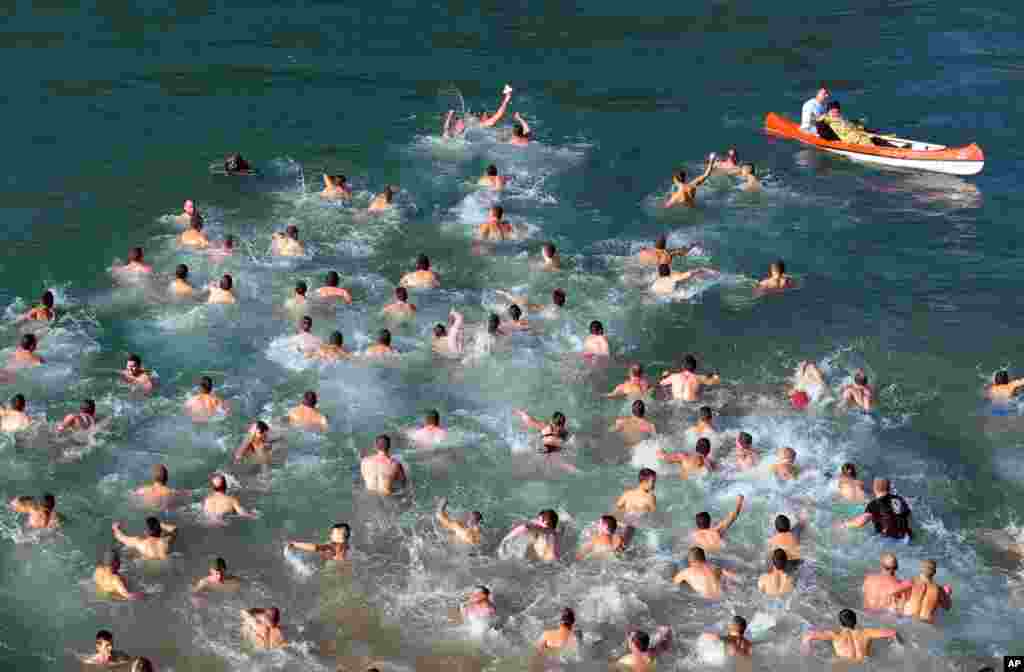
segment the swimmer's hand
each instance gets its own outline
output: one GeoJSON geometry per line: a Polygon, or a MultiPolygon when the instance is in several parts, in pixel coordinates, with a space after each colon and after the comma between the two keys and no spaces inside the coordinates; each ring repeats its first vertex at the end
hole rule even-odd
{"type": "Polygon", "coordinates": [[[503,89],[503,95],[508,96],[514,91],[510,85],[506,84],[503,89]]]}

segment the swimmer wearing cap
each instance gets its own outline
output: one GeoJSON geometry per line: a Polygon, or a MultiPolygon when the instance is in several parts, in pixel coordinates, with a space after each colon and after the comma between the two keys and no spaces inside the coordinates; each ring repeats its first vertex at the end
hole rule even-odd
{"type": "Polygon", "coordinates": [[[623,514],[642,514],[657,511],[657,500],[654,492],[657,481],[657,473],[648,468],[643,468],[638,473],[638,485],[634,488],[626,489],[615,502],[615,510],[623,514]]]}
{"type": "Polygon", "coordinates": [[[27,402],[23,394],[18,393],[12,396],[9,409],[0,405],[0,431],[11,433],[27,429],[32,423],[32,419],[25,411],[27,402]]]}
{"type": "Polygon", "coordinates": [[[61,516],[55,511],[56,503],[55,496],[49,493],[45,493],[40,497],[38,503],[32,496],[21,496],[13,498],[9,503],[9,508],[14,512],[28,515],[23,525],[27,529],[55,529],[61,526],[61,516]]]}
{"type": "Polygon", "coordinates": [[[399,286],[394,289],[394,301],[383,308],[381,312],[383,316],[393,320],[402,321],[413,319],[416,314],[417,308],[415,304],[409,302],[407,289],[403,286],[399,286]]]}
{"type": "Polygon", "coordinates": [[[188,227],[179,237],[179,243],[186,247],[204,249],[210,247],[210,242],[203,230],[204,226],[203,218],[197,213],[195,213],[189,218],[188,227]]]}
{"type": "Polygon", "coordinates": [[[769,276],[759,281],[756,288],[759,290],[780,291],[794,287],[795,284],[792,278],[785,273],[785,262],[780,259],[771,263],[769,267],[769,276]]]}
{"type": "Polygon", "coordinates": [[[199,391],[185,402],[185,410],[195,422],[206,422],[214,415],[218,413],[229,413],[229,406],[225,401],[213,393],[213,380],[208,376],[202,376],[198,385],[199,391]]]}
{"type": "Polygon", "coordinates": [[[233,514],[245,518],[256,518],[255,514],[242,507],[238,498],[227,494],[227,481],[224,475],[215,473],[209,478],[210,492],[204,500],[202,506],[204,514],[210,519],[217,522],[222,521],[225,516],[233,514]]]}
{"type": "Polygon", "coordinates": [[[647,396],[652,389],[649,381],[644,374],[644,370],[642,365],[638,363],[630,366],[629,372],[625,381],[619,384],[609,393],[604,396],[607,398],[616,398],[620,397],[631,398],[637,398],[647,396]]]}
{"type": "Polygon", "coordinates": [[[789,568],[789,559],[786,551],[781,548],[775,548],[771,554],[769,571],[761,575],[758,580],[758,591],[770,597],[779,597],[794,591],[795,584],[792,578],[787,572],[789,568]]]}
{"type": "Polygon", "coordinates": [[[112,549],[105,553],[103,558],[94,571],[94,584],[98,594],[112,596],[127,600],[134,600],[141,599],[144,595],[143,593],[129,591],[123,577],[120,573],[121,563],[119,554],[116,550],[112,549]]]}
{"type": "Polygon", "coordinates": [[[393,207],[394,196],[398,189],[397,186],[386,185],[382,192],[374,197],[369,204],[367,208],[367,212],[372,213],[381,212],[389,210],[393,207]]]}
{"type": "Polygon", "coordinates": [[[618,417],[612,427],[610,431],[621,434],[627,446],[638,443],[656,434],[655,424],[646,419],[646,407],[644,401],[637,399],[632,402],[630,417],[618,417]]]}
{"type": "Polygon", "coordinates": [[[187,265],[183,264],[179,264],[175,267],[174,276],[175,276],[169,286],[169,293],[174,297],[178,298],[191,297],[194,292],[194,288],[188,281],[189,269],[187,265]]]}
{"type": "Polygon", "coordinates": [[[722,596],[723,578],[738,580],[738,576],[729,570],[715,566],[707,561],[705,552],[702,548],[695,546],[690,548],[687,558],[688,562],[687,568],[679,571],[673,578],[673,583],[677,585],[687,584],[696,592],[703,597],[709,599],[717,599],[722,596]]]}
{"type": "Polygon", "coordinates": [[[691,354],[687,354],[683,359],[680,371],[675,372],[669,371],[664,372],[659,383],[660,386],[671,386],[672,399],[693,402],[699,400],[704,386],[718,385],[721,381],[720,375],[716,372],[711,375],[697,374],[697,359],[691,354]]]}
{"type": "Polygon", "coordinates": [[[415,270],[406,274],[401,278],[399,283],[402,287],[411,288],[436,288],[440,287],[440,278],[438,274],[431,269],[431,264],[429,258],[424,254],[419,254],[416,259],[415,270]]]}
{"type": "Polygon", "coordinates": [[[448,498],[440,498],[434,517],[442,527],[452,533],[452,538],[459,543],[472,546],[477,546],[481,543],[482,535],[481,527],[483,516],[479,511],[473,511],[468,514],[464,522],[451,517],[447,510],[448,498]]]}
{"type": "Polygon", "coordinates": [[[693,475],[704,475],[716,469],[715,463],[710,459],[711,445],[710,440],[705,437],[701,437],[696,441],[694,454],[683,452],[666,452],[658,447],[656,455],[659,460],[670,463],[678,463],[680,467],[680,478],[686,479],[693,475]]]}
{"type": "Polygon", "coordinates": [[[46,289],[41,296],[40,303],[24,313],[15,319],[14,323],[18,324],[26,322],[50,322],[54,320],[56,316],[54,308],[54,295],[52,291],[46,289]]]}
{"type": "Polygon", "coordinates": [[[697,190],[709,177],[717,162],[717,154],[711,153],[708,158],[705,171],[692,181],[687,182],[685,170],[681,169],[672,174],[672,191],[662,206],[668,208],[680,205],[685,205],[689,207],[695,207],[697,190]]]}
{"type": "Polygon", "coordinates": [[[271,239],[271,252],[277,256],[290,257],[305,256],[305,249],[299,238],[299,230],[297,226],[293,225],[288,225],[284,232],[273,232],[271,239]]]}
{"type": "Polygon", "coordinates": [[[325,275],[324,286],[317,289],[317,296],[322,299],[336,299],[348,304],[352,304],[352,296],[349,290],[344,288],[340,287],[340,276],[336,271],[332,270],[325,275]]]}
{"type": "Polygon", "coordinates": [[[596,530],[589,540],[583,543],[578,550],[575,558],[579,561],[592,557],[607,557],[624,550],[629,540],[631,529],[627,526],[623,533],[617,533],[618,521],[614,516],[604,515],[597,521],[596,530]]]}
{"type": "Polygon", "coordinates": [[[575,627],[576,619],[573,609],[566,607],[561,610],[559,626],[555,629],[545,630],[542,634],[536,645],[538,653],[545,653],[551,651],[574,650],[578,648],[579,642],[575,627]]]}
{"type": "Polygon", "coordinates": [[[303,395],[302,401],[300,405],[295,407],[290,410],[287,417],[288,421],[292,426],[308,430],[327,431],[328,427],[328,420],[326,416],[317,410],[318,396],[313,390],[307,390],[303,395]]]}
{"type": "Polygon", "coordinates": [[[810,652],[810,644],[814,641],[832,641],[833,650],[837,658],[857,662],[862,662],[870,656],[872,641],[879,639],[893,639],[900,641],[896,630],[890,629],[856,628],[857,618],[855,613],[849,609],[843,609],[839,614],[838,619],[841,626],[839,630],[817,631],[811,630],[802,637],[802,647],[805,653],[810,652]]]}
{"type": "Polygon", "coordinates": [[[600,321],[594,320],[589,324],[589,335],[584,338],[583,345],[583,354],[598,357],[608,357],[610,353],[610,348],[608,340],[605,334],[604,327],[600,321]]]}
{"type": "Polygon", "coordinates": [[[703,633],[700,638],[706,641],[714,641],[722,643],[727,656],[749,658],[752,654],[752,642],[745,637],[748,622],[743,617],[736,615],[731,620],[728,625],[724,636],[714,633],[703,633]]]}
{"type": "Polygon", "coordinates": [[[27,333],[22,335],[16,348],[9,358],[7,365],[7,369],[12,370],[35,367],[45,363],[45,360],[36,353],[38,345],[38,339],[33,333],[27,333]]]}
{"type": "Polygon", "coordinates": [[[242,619],[242,636],[258,649],[274,649],[284,647],[287,643],[280,627],[280,611],[277,607],[246,609],[240,611],[242,619]]]}
{"type": "Polygon", "coordinates": [[[743,495],[738,495],[734,509],[724,519],[713,525],[709,512],[701,512],[695,515],[696,529],[691,532],[690,540],[693,545],[708,551],[717,551],[721,549],[726,532],[735,523],[742,511],[745,499],[743,495]]]}
{"type": "Polygon", "coordinates": [[[391,444],[390,437],[386,435],[379,435],[375,440],[374,453],[362,459],[360,465],[360,469],[366,491],[370,493],[387,496],[394,494],[397,489],[406,485],[408,480],[403,464],[390,455],[391,444]]]}
{"type": "Polygon", "coordinates": [[[154,386],[154,380],[151,373],[142,367],[142,361],[140,356],[134,353],[129,355],[126,362],[125,368],[121,373],[122,380],[130,385],[147,393],[152,391],[154,386]]]}
{"type": "Polygon", "coordinates": [[[286,548],[317,554],[323,559],[329,561],[343,561],[349,559],[351,528],[347,523],[337,523],[331,527],[327,543],[321,544],[313,542],[287,541],[286,548]]]}
{"type": "Polygon", "coordinates": [[[209,568],[207,576],[200,579],[192,586],[191,591],[194,595],[204,592],[235,592],[239,590],[241,586],[241,580],[236,576],[228,575],[226,561],[221,557],[217,557],[212,560],[209,568]]]}
{"type": "Polygon", "coordinates": [[[122,529],[122,523],[114,521],[111,527],[114,538],[123,545],[136,551],[145,560],[166,560],[170,554],[170,547],[177,535],[177,525],[163,522],[153,516],[145,518],[146,532],[145,536],[137,537],[125,534],[122,529]]]}

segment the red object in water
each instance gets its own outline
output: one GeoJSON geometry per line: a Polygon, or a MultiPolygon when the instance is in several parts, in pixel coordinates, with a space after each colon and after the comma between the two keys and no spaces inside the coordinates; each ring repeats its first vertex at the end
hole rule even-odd
{"type": "Polygon", "coordinates": [[[800,390],[796,390],[790,396],[791,403],[796,410],[803,410],[809,405],[810,399],[806,392],[800,390]]]}

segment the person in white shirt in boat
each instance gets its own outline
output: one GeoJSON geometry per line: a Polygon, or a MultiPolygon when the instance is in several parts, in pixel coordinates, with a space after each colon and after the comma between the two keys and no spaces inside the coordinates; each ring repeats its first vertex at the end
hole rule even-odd
{"type": "Polygon", "coordinates": [[[816,127],[816,122],[826,113],[825,104],[831,94],[823,84],[817,91],[815,96],[804,103],[802,107],[801,120],[800,129],[811,134],[817,134],[816,127]]]}

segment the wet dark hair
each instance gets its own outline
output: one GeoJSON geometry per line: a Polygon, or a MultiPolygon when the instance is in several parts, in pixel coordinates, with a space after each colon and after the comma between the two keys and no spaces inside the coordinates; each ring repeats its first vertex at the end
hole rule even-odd
{"type": "Polygon", "coordinates": [[[297,239],[299,234],[299,228],[295,225],[288,225],[285,230],[288,236],[293,239],[297,239]]]}
{"type": "Polygon", "coordinates": [[[609,533],[614,534],[617,528],[618,523],[615,517],[610,515],[601,515],[600,520],[608,529],[609,533]]]}
{"type": "Polygon", "coordinates": [[[32,351],[36,349],[37,343],[37,337],[33,334],[29,333],[22,336],[21,341],[21,348],[27,350],[32,351]]]}
{"type": "Polygon", "coordinates": [[[177,279],[185,280],[187,278],[189,270],[186,264],[178,264],[175,269],[175,275],[177,279]]]}
{"type": "Polygon", "coordinates": [[[786,269],[785,263],[782,259],[778,259],[770,265],[777,269],[780,274],[785,274],[785,267],[786,269]]]}
{"type": "Polygon", "coordinates": [[[159,519],[155,517],[146,517],[145,523],[147,530],[149,536],[157,538],[161,536],[162,531],[159,519]]]}
{"type": "Polygon", "coordinates": [[[169,477],[169,473],[167,467],[162,464],[157,464],[152,467],[151,471],[152,479],[153,481],[162,485],[166,485],[169,477]]]}
{"type": "Polygon", "coordinates": [[[203,392],[208,393],[212,391],[213,387],[213,383],[212,379],[208,376],[204,376],[200,378],[199,387],[203,392]]]}
{"type": "Polygon", "coordinates": [[[386,452],[390,452],[391,443],[390,438],[387,434],[382,434],[377,436],[375,440],[375,448],[379,451],[386,452]]]}
{"type": "Polygon", "coordinates": [[[551,509],[546,509],[541,511],[538,515],[549,528],[553,529],[557,528],[559,518],[556,512],[551,509]]]}
{"type": "Polygon", "coordinates": [[[346,536],[351,536],[351,530],[350,526],[346,523],[338,523],[333,525],[331,529],[334,530],[340,530],[345,532],[346,536]]]}
{"type": "Polygon", "coordinates": [[[739,615],[735,615],[732,620],[732,622],[739,630],[741,634],[745,632],[747,627],[747,623],[746,619],[739,615]]]}
{"type": "Polygon", "coordinates": [[[741,445],[746,448],[750,448],[752,445],[752,437],[749,433],[745,432],[740,432],[737,439],[740,444],[741,445]]]}
{"type": "Polygon", "coordinates": [[[857,621],[856,615],[851,609],[844,609],[839,612],[838,618],[841,625],[847,628],[855,628],[857,621]]]}
{"type": "Polygon", "coordinates": [[[686,173],[685,169],[679,169],[672,175],[675,179],[682,183],[686,183],[686,173]]]}
{"type": "Polygon", "coordinates": [[[657,478],[657,473],[653,470],[649,468],[642,468],[638,473],[638,482],[640,483],[657,478]]]}
{"type": "Polygon", "coordinates": [[[591,335],[604,335],[604,329],[602,324],[600,321],[594,320],[589,324],[589,330],[591,335]]]}
{"type": "Polygon", "coordinates": [[[508,309],[508,312],[513,321],[518,321],[522,315],[522,312],[518,305],[514,304],[511,304],[508,309]]]}
{"type": "Polygon", "coordinates": [[[567,422],[567,417],[561,411],[557,411],[552,414],[552,424],[553,424],[559,427],[564,427],[567,422]]]}
{"type": "Polygon", "coordinates": [[[706,437],[702,437],[697,440],[695,447],[696,453],[706,457],[710,454],[711,448],[710,440],[706,437]]]}
{"type": "Polygon", "coordinates": [[[417,255],[416,264],[416,270],[430,270],[430,262],[428,256],[424,254],[417,255]]]}
{"type": "Polygon", "coordinates": [[[335,271],[331,270],[326,274],[325,283],[326,286],[335,287],[339,286],[340,280],[339,274],[335,271]]]}
{"type": "Polygon", "coordinates": [[[127,361],[135,364],[141,367],[142,361],[140,356],[133,353],[128,356],[127,361]]]}
{"type": "Polygon", "coordinates": [[[227,569],[227,565],[225,560],[221,557],[216,557],[211,564],[211,568],[224,573],[227,569]]]}
{"type": "Polygon", "coordinates": [[[334,346],[341,347],[344,341],[343,334],[339,331],[333,331],[330,335],[328,340],[330,344],[334,346]]]}
{"type": "Polygon", "coordinates": [[[209,478],[210,487],[214,492],[223,493],[227,492],[227,480],[221,473],[215,473],[209,478]]]}
{"type": "Polygon", "coordinates": [[[699,547],[695,546],[689,549],[688,554],[688,560],[691,562],[699,562],[701,563],[706,562],[706,555],[703,549],[699,547]]]}
{"type": "Polygon", "coordinates": [[[566,294],[564,290],[560,289],[555,289],[552,293],[552,300],[555,305],[561,307],[565,305],[566,299],[566,294]]]}
{"type": "Polygon", "coordinates": [[[773,568],[779,570],[785,570],[788,564],[788,555],[784,549],[780,548],[776,548],[772,553],[771,562],[773,568]]]}
{"type": "Polygon", "coordinates": [[[697,528],[702,530],[710,528],[711,522],[711,518],[709,513],[705,512],[696,513],[695,520],[697,528]]]}
{"type": "Polygon", "coordinates": [[[115,566],[120,564],[120,557],[117,549],[110,549],[105,551],[99,564],[113,568],[115,566]]]}
{"type": "Polygon", "coordinates": [[[488,318],[487,329],[488,333],[493,335],[497,334],[500,324],[500,318],[497,314],[491,313],[488,318]]]}
{"type": "Polygon", "coordinates": [[[684,371],[695,372],[697,365],[697,360],[692,354],[688,354],[684,356],[682,363],[682,367],[684,371]]]}
{"type": "Polygon", "coordinates": [[[303,405],[307,406],[312,408],[316,406],[318,401],[317,394],[311,390],[307,390],[303,395],[303,405]]]}
{"type": "Polygon", "coordinates": [[[224,249],[233,249],[235,240],[233,235],[227,235],[224,240],[224,249]]]}
{"type": "Polygon", "coordinates": [[[657,268],[657,272],[659,277],[667,277],[671,275],[671,268],[669,264],[659,264],[657,268]]]}
{"type": "Polygon", "coordinates": [[[543,250],[548,256],[553,257],[557,253],[557,249],[555,245],[550,242],[546,242],[542,247],[543,250]]]}
{"type": "Polygon", "coordinates": [[[785,533],[790,532],[791,528],[791,523],[787,516],[783,515],[778,515],[775,520],[774,525],[777,532],[781,533],[785,533]]]}
{"type": "Polygon", "coordinates": [[[190,226],[193,230],[200,231],[203,227],[203,218],[196,212],[190,216],[189,222],[190,226]]]}
{"type": "Polygon", "coordinates": [[[994,379],[994,384],[999,385],[1005,385],[1009,384],[1010,380],[1008,371],[1002,370],[995,374],[994,379]]]}
{"type": "Polygon", "coordinates": [[[264,421],[260,420],[255,423],[258,432],[262,434],[269,432],[270,428],[264,421]]]}
{"type": "Polygon", "coordinates": [[[436,409],[432,409],[425,414],[425,419],[428,425],[436,426],[440,424],[440,414],[436,409]]]}
{"type": "Polygon", "coordinates": [[[847,462],[842,465],[841,470],[841,474],[848,477],[855,478],[857,477],[857,468],[853,463],[847,462]]]}
{"type": "Polygon", "coordinates": [[[41,302],[44,307],[48,308],[52,308],[54,304],[54,295],[52,291],[46,290],[41,297],[41,302]]]}
{"type": "Polygon", "coordinates": [[[441,324],[436,324],[433,329],[433,333],[435,338],[441,338],[447,335],[447,331],[445,326],[441,324]]]}
{"type": "Polygon", "coordinates": [[[229,274],[224,274],[221,280],[219,285],[221,290],[228,291],[232,290],[233,284],[233,277],[229,274]]]}
{"type": "Polygon", "coordinates": [[[81,402],[80,407],[80,412],[87,414],[94,415],[96,411],[96,405],[94,399],[86,399],[81,402]]]}
{"type": "Polygon", "coordinates": [[[710,421],[713,417],[713,413],[712,409],[708,406],[702,406],[698,411],[698,417],[702,420],[706,421],[710,421]]]}
{"type": "Polygon", "coordinates": [[[662,250],[666,249],[667,245],[667,239],[666,235],[662,234],[657,237],[655,244],[655,249],[662,250]]]}
{"type": "Polygon", "coordinates": [[[512,134],[516,137],[525,137],[525,128],[518,122],[514,124],[512,134]]]}
{"type": "Polygon", "coordinates": [[[841,105],[838,100],[833,100],[826,104],[826,113],[834,109],[837,110],[841,110],[841,105]]]}
{"type": "Polygon", "coordinates": [[[308,284],[304,281],[298,281],[295,286],[295,293],[302,296],[305,296],[308,290],[308,284]]]}
{"type": "Polygon", "coordinates": [[[303,316],[300,320],[300,326],[301,330],[307,332],[311,330],[313,323],[313,319],[309,316],[303,316]]]}
{"type": "Polygon", "coordinates": [[[862,371],[858,371],[854,376],[854,382],[858,385],[867,385],[868,381],[866,374],[862,371]]]}
{"type": "Polygon", "coordinates": [[[631,365],[629,371],[629,375],[634,376],[643,376],[643,368],[642,364],[636,363],[631,365]]]}
{"type": "Polygon", "coordinates": [[[479,526],[483,519],[482,513],[478,511],[472,511],[469,516],[469,520],[470,524],[474,525],[479,526]]]}
{"type": "Polygon", "coordinates": [[[128,257],[130,262],[142,262],[144,254],[142,247],[134,247],[129,250],[128,257]]]}
{"type": "Polygon", "coordinates": [[[106,630],[99,630],[96,634],[95,640],[100,641],[104,641],[113,644],[113,635],[110,631],[106,630]]]}
{"type": "Polygon", "coordinates": [[[394,194],[395,189],[392,185],[387,185],[384,189],[383,194],[387,203],[391,204],[394,194]]]}
{"type": "Polygon", "coordinates": [[[496,206],[492,206],[491,211],[499,221],[503,217],[504,211],[502,206],[494,205],[496,206]]]}
{"type": "Polygon", "coordinates": [[[51,493],[44,493],[41,499],[41,504],[44,509],[49,512],[54,510],[56,503],[55,496],[51,493]]]}
{"type": "Polygon", "coordinates": [[[26,399],[23,394],[19,393],[13,395],[11,399],[11,405],[13,409],[20,412],[23,411],[26,405],[26,399]]]}
{"type": "Polygon", "coordinates": [[[408,300],[408,290],[404,287],[400,286],[395,288],[394,292],[394,296],[400,301],[404,302],[408,300]]]}
{"type": "Polygon", "coordinates": [[[382,345],[390,346],[391,342],[391,332],[387,329],[381,329],[378,335],[378,343],[382,345]]]}
{"type": "Polygon", "coordinates": [[[271,607],[267,610],[267,614],[271,623],[275,626],[279,624],[280,620],[280,610],[276,607],[271,607]]]}
{"type": "Polygon", "coordinates": [[[486,169],[486,175],[492,177],[496,177],[498,174],[498,170],[495,165],[491,164],[486,169]]]}
{"type": "Polygon", "coordinates": [[[570,627],[574,626],[576,618],[573,609],[567,607],[562,609],[560,616],[560,624],[565,626],[570,627]]]}
{"type": "Polygon", "coordinates": [[[638,418],[643,418],[645,414],[645,403],[641,400],[638,399],[633,402],[631,407],[631,411],[634,416],[638,418]]]}
{"type": "Polygon", "coordinates": [[[650,646],[650,636],[645,631],[635,631],[630,636],[630,640],[633,645],[642,652],[647,652],[650,646]]]}

